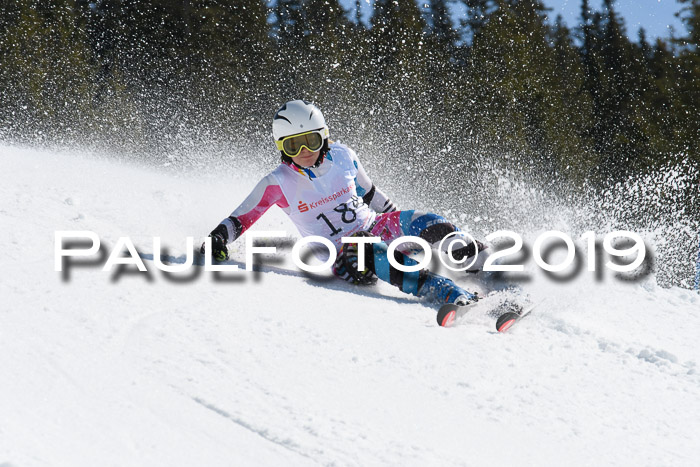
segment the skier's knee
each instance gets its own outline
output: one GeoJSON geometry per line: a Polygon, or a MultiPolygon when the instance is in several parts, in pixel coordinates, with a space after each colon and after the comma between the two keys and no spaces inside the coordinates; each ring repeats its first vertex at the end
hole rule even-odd
{"type": "Polygon", "coordinates": [[[454,249],[451,255],[453,260],[459,264],[467,266],[466,272],[477,272],[482,270],[486,260],[490,256],[492,249],[486,244],[475,240],[460,248],[454,249]]]}
{"type": "Polygon", "coordinates": [[[413,213],[413,220],[410,225],[409,232],[410,235],[417,236],[425,240],[431,244],[438,242],[447,235],[458,230],[456,226],[443,217],[431,212],[424,213],[420,212],[413,213]]]}
{"type": "Polygon", "coordinates": [[[439,216],[434,216],[436,217],[433,223],[429,225],[419,233],[419,236],[431,244],[436,244],[448,235],[458,230],[454,225],[443,218],[439,216]]]}

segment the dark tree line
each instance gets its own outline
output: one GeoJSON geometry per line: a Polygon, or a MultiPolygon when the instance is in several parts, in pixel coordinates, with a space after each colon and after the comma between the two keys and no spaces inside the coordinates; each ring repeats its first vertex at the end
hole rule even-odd
{"type": "Polygon", "coordinates": [[[598,10],[587,0],[581,2],[580,23],[570,30],[538,0],[431,0],[427,6],[411,0],[375,0],[368,22],[360,19],[359,0],[349,12],[336,0],[141,0],[0,0],[0,140],[90,143],[165,153],[188,139],[217,144],[239,138],[268,137],[270,113],[285,99],[301,97],[319,102],[345,136],[367,145],[383,143],[391,154],[438,154],[456,164],[477,154],[513,154],[574,183],[654,170],[679,153],[700,162],[700,0],[677,0],[686,29],[680,36],[649,41],[642,29],[636,42],[629,39],[613,0],[605,0],[598,10]],[[455,23],[451,8],[463,7],[467,13],[455,23]]]}

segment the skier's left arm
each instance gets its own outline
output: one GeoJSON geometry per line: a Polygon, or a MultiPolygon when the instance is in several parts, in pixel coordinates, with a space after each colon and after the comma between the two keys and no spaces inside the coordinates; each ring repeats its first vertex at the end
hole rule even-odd
{"type": "Polygon", "coordinates": [[[355,181],[358,195],[362,197],[364,202],[373,210],[378,213],[395,212],[398,208],[383,191],[376,187],[366,172],[354,151],[351,151],[352,160],[358,171],[355,181]]]}

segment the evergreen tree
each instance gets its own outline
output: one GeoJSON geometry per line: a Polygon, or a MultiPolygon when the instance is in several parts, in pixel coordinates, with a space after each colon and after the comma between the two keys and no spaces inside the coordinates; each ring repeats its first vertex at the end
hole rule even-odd
{"type": "Polygon", "coordinates": [[[304,23],[308,31],[306,45],[312,58],[312,63],[320,75],[339,77],[340,75],[348,72],[349,63],[344,60],[353,30],[345,12],[337,0],[307,0],[304,5],[304,23]]]}
{"type": "Polygon", "coordinates": [[[439,77],[441,85],[428,87],[426,97],[433,103],[434,115],[440,118],[449,118],[452,117],[444,112],[448,106],[449,96],[453,95],[455,90],[459,86],[460,68],[457,63],[457,43],[459,39],[459,33],[453,24],[447,1],[443,0],[432,0],[428,12],[428,33],[426,39],[426,72],[428,76],[439,77]]]}
{"type": "Polygon", "coordinates": [[[203,82],[212,98],[209,103],[220,102],[226,95],[228,100],[252,99],[260,88],[266,88],[268,84],[262,77],[270,75],[272,70],[268,67],[272,53],[272,44],[268,32],[267,18],[268,10],[262,0],[240,0],[236,2],[228,2],[220,0],[192,0],[189,10],[188,27],[190,34],[187,49],[183,51],[191,61],[189,76],[203,82]]]}
{"type": "Polygon", "coordinates": [[[550,30],[551,42],[555,56],[555,71],[557,78],[556,83],[559,88],[560,98],[559,105],[552,108],[551,116],[555,125],[564,130],[553,138],[553,152],[566,161],[564,167],[569,167],[568,175],[578,181],[583,180],[591,169],[597,163],[592,142],[586,131],[586,127],[593,119],[593,102],[589,93],[581,92],[586,78],[585,68],[578,50],[574,42],[571,31],[564,25],[562,17],[558,16],[555,21],[555,26],[550,30]]]}
{"type": "Polygon", "coordinates": [[[570,103],[567,99],[573,92],[562,85],[557,72],[557,53],[549,44],[550,31],[545,22],[544,7],[538,2],[519,3],[511,2],[501,2],[498,9],[489,16],[484,26],[475,37],[470,56],[470,80],[475,93],[470,99],[476,102],[473,120],[479,131],[507,142],[507,148],[531,157],[538,153],[551,170],[560,166],[558,159],[565,161],[576,151],[568,145],[577,140],[578,131],[575,120],[567,118],[570,103]]]}
{"type": "Polygon", "coordinates": [[[187,72],[188,62],[181,59],[186,56],[190,32],[188,27],[190,11],[189,2],[162,0],[150,0],[139,2],[131,2],[123,0],[103,0],[94,4],[101,19],[104,38],[112,47],[108,52],[109,61],[125,73],[132,85],[139,86],[146,83],[155,88],[168,85],[177,81],[177,77],[187,72]]]}
{"type": "Polygon", "coordinates": [[[362,24],[361,13],[361,0],[355,0],[355,23],[358,27],[362,24]]]}
{"type": "Polygon", "coordinates": [[[441,52],[451,54],[459,38],[456,30],[453,25],[447,0],[431,0],[429,7],[428,15],[430,22],[430,37],[434,39],[434,43],[438,46],[441,52]]]}
{"type": "Polygon", "coordinates": [[[672,70],[675,79],[676,89],[674,96],[676,110],[675,114],[674,131],[677,132],[681,150],[689,152],[694,159],[700,162],[700,0],[679,0],[683,7],[679,14],[687,29],[687,35],[678,40],[682,48],[672,70]]]}
{"type": "Polygon", "coordinates": [[[677,0],[683,7],[676,15],[680,17],[687,29],[687,35],[679,39],[678,42],[682,45],[687,47],[694,52],[698,52],[698,48],[700,48],[700,0],[677,0]]]}
{"type": "Polygon", "coordinates": [[[488,19],[497,7],[497,2],[494,0],[459,0],[466,7],[467,11],[466,19],[462,19],[461,22],[462,26],[467,28],[468,33],[472,39],[477,35],[478,35],[485,25],[488,19]]]}
{"type": "Polygon", "coordinates": [[[605,12],[604,38],[600,52],[601,58],[604,68],[602,75],[603,81],[600,122],[601,127],[598,135],[597,148],[603,157],[602,168],[606,175],[618,176],[626,173],[633,164],[642,161],[636,160],[644,155],[648,139],[637,123],[636,106],[641,93],[633,73],[633,52],[632,47],[624,32],[624,26],[614,7],[615,0],[604,0],[605,12]]]}
{"type": "Polygon", "coordinates": [[[304,37],[303,11],[303,0],[276,0],[275,5],[273,10],[276,18],[276,38],[283,47],[291,48],[297,45],[304,37]]]}
{"type": "Polygon", "coordinates": [[[391,128],[383,138],[395,153],[409,153],[417,151],[410,143],[416,133],[432,133],[427,127],[418,129],[416,125],[428,123],[427,111],[431,103],[427,93],[430,88],[438,83],[430,83],[427,68],[428,55],[426,39],[426,24],[422,15],[414,0],[378,0],[374,3],[369,37],[371,46],[369,50],[372,77],[365,95],[368,102],[365,107],[371,112],[376,110],[387,116],[382,128],[391,128]]]}
{"type": "Polygon", "coordinates": [[[274,52],[277,57],[282,57],[285,65],[284,72],[278,74],[277,81],[279,91],[282,96],[290,96],[303,97],[303,83],[309,66],[308,55],[308,48],[304,47],[305,39],[303,0],[276,0],[273,10],[275,20],[273,34],[275,41],[274,52]]]}
{"type": "Polygon", "coordinates": [[[309,66],[308,89],[314,90],[311,97],[325,103],[324,108],[335,104],[336,100],[329,97],[347,94],[349,101],[354,102],[352,90],[360,88],[367,69],[362,67],[366,54],[366,48],[364,42],[366,31],[362,22],[354,24],[348,19],[348,14],[341,6],[338,0],[306,0],[304,7],[305,24],[308,30],[305,47],[309,49],[309,66]]]}
{"type": "Polygon", "coordinates": [[[601,16],[590,8],[588,0],[582,0],[581,15],[582,46],[580,50],[584,74],[584,78],[581,89],[584,94],[589,96],[592,104],[592,117],[590,123],[584,124],[585,133],[592,141],[597,155],[606,136],[603,115],[604,100],[600,56],[600,51],[603,34],[601,24],[601,16]]]}
{"type": "Polygon", "coordinates": [[[387,77],[395,78],[408,84],[409,79],[414,79],[421,68],[424,54],[425,23],[419,9],[413,0],[377,0],[374,5],[374,12],[371,18],[372,32],[372,39],[375,47],[374,56],[380,71],[387,77]]]}
{"type": "Polygon", "coordinates": [[[268,10],[262,0],[239,0],[235,2],[228,2],[221,0],[190,0],[188,23],[192,38],[188,43],[198,54],[202,54],[208,62],[218,67],[223,66],[234,67],[251,77],[258,71],[260,63],[269,59],[270,47],[267,20],[268,10]]]}
{"type": "Polygon", "coordinates": [[[73,0],[57,0],[48,4],[37,1],[27,1],[20,4],[5,21],[0,51],[2,55],[2,88],[0,92],[0,101],[14,105],[11,112],[3,111],[4,124],[11,128],[22,124],[38,138],[51,138],[57,135],[63,138],[78,134],[84,121],[88,120],[93,111],[92,102],[95,93],[94,80],[96,73],[77,3],[73,0]]]}
{"type": "Polygon", "coordinates": [[[544,21],[546,18],[546,13],[552,9],[546,7],[541,0],[501,0],[504,6],[508,7],[517,15],[527,19],[530,21],[544,21]]]}

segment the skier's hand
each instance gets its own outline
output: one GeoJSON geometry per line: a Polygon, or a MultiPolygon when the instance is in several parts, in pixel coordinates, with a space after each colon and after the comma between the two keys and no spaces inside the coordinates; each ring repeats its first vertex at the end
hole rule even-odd
{"type": "MultiPolygon", "coordinates": [[[[348,243],[342,245],[332,269],[333,273],[338,277],[342,279],[357,285],[372,285],[377,282],[377,278],[373,271],[366,267],[363,271],[358,271],[358,248],[357,244],[348,243]]],[[[361,231],[352,235],[353,237],[358,236],[372,236],[370,233],[361,231]]]]}
{"type": "MultiPolygon", "coordinates": [[[[218,261],[225,261],[229,258],[227,246],[227,232],[225,226],[220,225],[211,232],[209,236],[211,239],[212,249],[211,253],[213,258],[218,261]]],[[[200,252],[205,255],[205,244],[202,244],[200,252]]]]}

